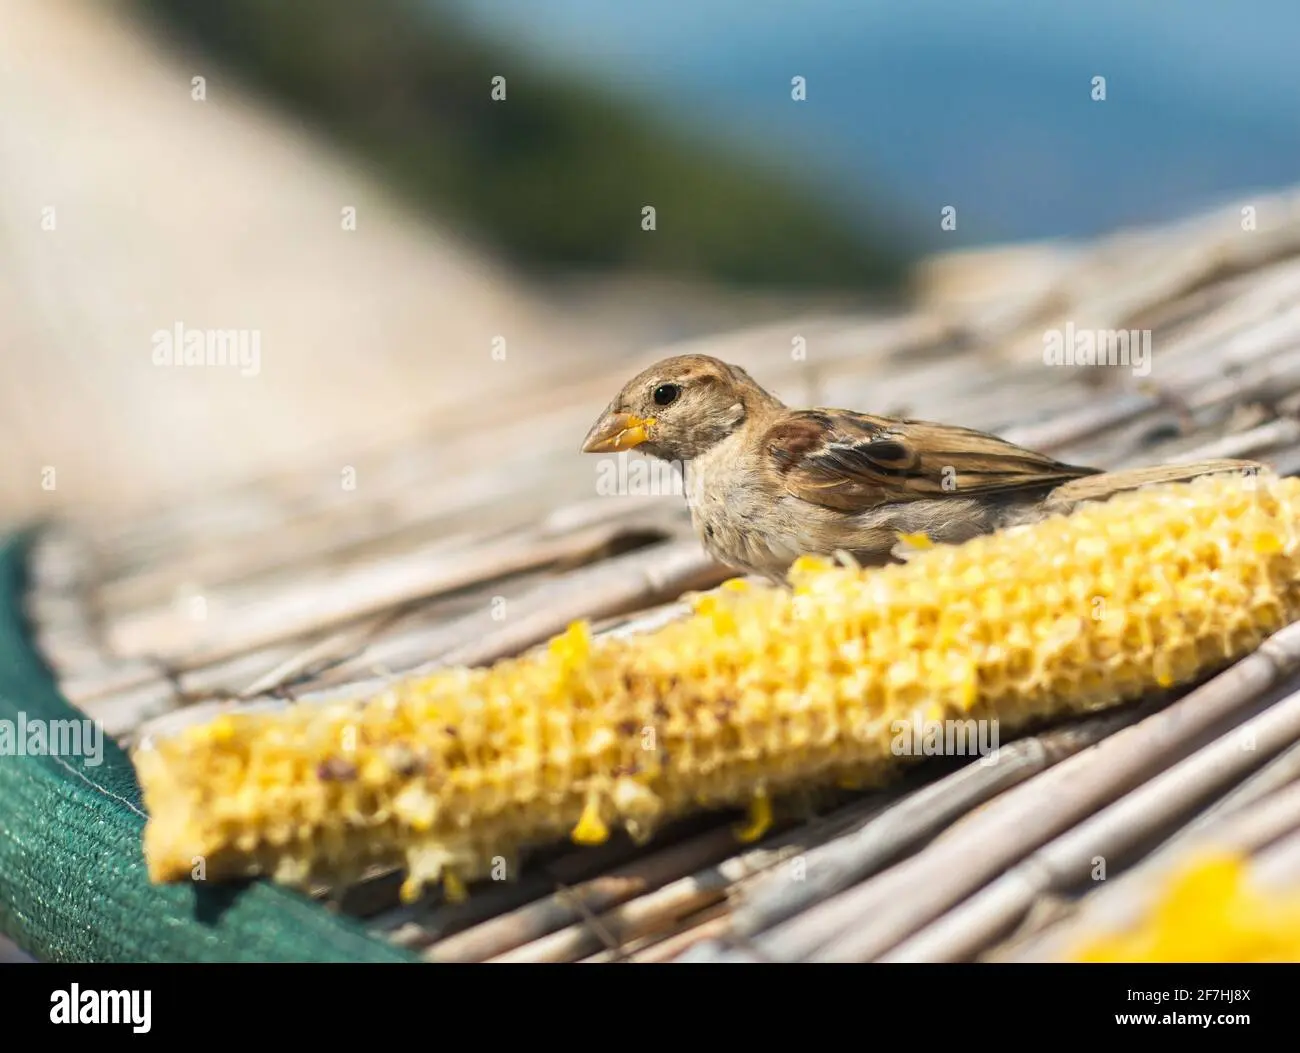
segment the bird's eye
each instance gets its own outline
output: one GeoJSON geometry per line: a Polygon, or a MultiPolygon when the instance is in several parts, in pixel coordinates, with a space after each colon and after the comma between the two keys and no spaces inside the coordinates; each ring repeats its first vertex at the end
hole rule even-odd
{"type": "Polygon", "coordinates": [[[665,384],[657,387],[653,393],[653,399],[656,405],[661,406],[667,406],[674,402],[680,395],[681,389],[677,384],[665,384]]]}

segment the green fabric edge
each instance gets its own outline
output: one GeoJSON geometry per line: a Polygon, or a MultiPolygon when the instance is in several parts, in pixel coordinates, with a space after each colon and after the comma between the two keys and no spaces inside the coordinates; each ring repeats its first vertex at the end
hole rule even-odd
{"type": "MultiPolygon", "coordinates": [[[[260,881],[229,885],[195,883],[158,887],[149,884],[142,853],[143,809],[134,770],[127,754],[105,735],[101,764],[92,767],[79,758],[0,755],[0,931],[42,962],[418,962],[418,957],[367,933],[361,926],[293,891],[260,881]]],[[[60,694],[50,671],[32,645],[22,607],[31,530],[0,539],[0,719],[16,721],[21,710],[28,720],[85,719],[60,694]]]]}

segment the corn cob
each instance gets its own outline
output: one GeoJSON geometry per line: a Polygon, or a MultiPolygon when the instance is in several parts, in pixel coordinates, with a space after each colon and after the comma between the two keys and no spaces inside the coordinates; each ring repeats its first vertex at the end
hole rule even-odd
{"type": "Polygon", "coordinates": [[[1100,936],[1087,942],[1075,953],[1075,960],[1085,962],[1300,962],[1300,889],[1292,889],[1289,894],[1268,894],[1250,885],[1247,861],[1232,852],[1206,854],[1172,875],[1156,904],[1131,931],[1100,936]]]}
{"type": "Polygon", "coordinates": [[[135,758],[150,817],[144,843],[154,881],[184,880],[202,859],[206,878],[263,873],[285,883],[349,879],[370,863],[405,866],[407,899],[438,878],[456,896],[468,880],[513,867],[519,849],[568,837],[581,844],[601,842],[615,825],[644,840],[660,822],[696,809],[751,806],[754,837],[765,829],[773,795],[833,784],[878,785],[920,754],[901,735],[917,721],[986,720],[1013,733],[1036,721],[1101,709],[1197,678],[1251,652],[1264,638],[1300,616],[1299,480],[1227,475],[1136,491],[1028,526],[919,552],[906,564],[865,570],[804,558],[791,570],[792,589],[753,588],[738,580],[694,598],[694,612],[643,637],[593,638],[581,622],[536,651],[481,669],[452,669],[400,684],[364,703],[296,706],[283,713],[226,715],[161,741],[135,758]]]}

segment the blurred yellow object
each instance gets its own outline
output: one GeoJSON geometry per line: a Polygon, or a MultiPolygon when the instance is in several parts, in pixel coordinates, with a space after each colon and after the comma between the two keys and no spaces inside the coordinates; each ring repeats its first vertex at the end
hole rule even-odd
{"type": "Polygon", "coordinates": [[[1173,874],[1157,903],[1135,930],[1096,938],[1079,951],[1075,960],[1085,962],[1300,962],[1300,886],[1283,893],[1267,894],[1251,885],[1247,861],[1229,852],[1205,856],[1173,874]]]}
{"type": "Polygon", "coordinates": [[[134,758],[151,815],[144,840],[153,881],[185,880],[201,856],[208,879],[265,872],[286,883],[347,879],[371,864],[405,865],[409,898],[427,881],[513,873],[517,850],[562,838],[597,844],[619,827],[640,841],[665,820],[701,808],[750,807],[746,838],[760,837],[771,822],[769,799],[804,788],[876,785],[935,751],[972,753],[1033,721],[1102,709],[1222,668],[1300,616],[1300,480],[1225,475],[1124,494],[1032,526],[920,552],[907,564],[866,570],[808,558],[795,563],[791,589],[731,585],[696,597],[692,615],[641,636],[593,639],[581,622],[534,652],[481,669],[451,669],[399,684],[365,703],[293,706],[281,713],[232,714],[161,740],[134,758]]]}

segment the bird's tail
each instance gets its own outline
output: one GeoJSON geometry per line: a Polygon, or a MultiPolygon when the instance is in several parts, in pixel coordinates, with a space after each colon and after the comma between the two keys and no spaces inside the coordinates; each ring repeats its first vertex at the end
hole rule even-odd
{"type": "Polygon", "coordinates": [[[1202,476],[1227,472],[1257,473],[1265,467],[1260,463],[1243,460],[1220,459],[1189,463],[1118,470],[1069,481],[1054,489],[1046,499],[1046,511],[1064,510],[1080,502],[1104,500],[1117,493],[1134,490],[1147,485],[1189,481],[1202,476]]]}

